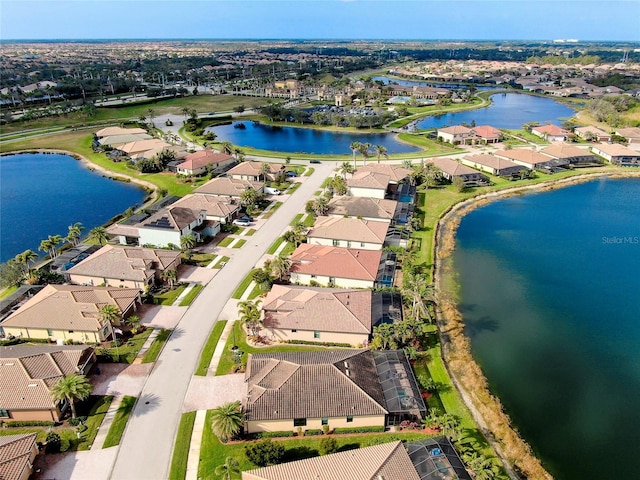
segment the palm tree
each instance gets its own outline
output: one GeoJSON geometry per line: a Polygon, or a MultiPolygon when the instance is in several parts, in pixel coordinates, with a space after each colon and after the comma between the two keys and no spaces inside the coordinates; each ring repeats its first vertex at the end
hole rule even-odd
{"type": "Polygon", "coordinates": [[[190,113],[190,109],[187,107],[183,107],[181,111],[184,116],[185,120],[189,117],[190,113]]]}
{"type": "Polygon", "coordinates": [[[29,272],[29,264],[34,261],[38,258],[38,254],[33,251],[29,249],[19,254],[14,257],[15,261],[23,265],[26,276],[29,272]]]}
{"type": "Polygon", "coordinates": [[[433,302],[433,294],[431,288],[427,283],[425,277],[419,274],[407,274],[404,278],[402,294],[410,299],[411,303],[411,313],[415,320],[419,320],[421,315],[426,316],[431,323],[432,319],[427,304],[429,302],[433,302]]]}
{"type": "Polygon", "coordinates": [[[239,465],[238,461],[231,457],[226,457],[225,463],[216,467],[215,474],[221,476],[223,480],[231,480],[232,474],[236,474],[240,473],[239,465]]]}
{"type": "Polygon", "coordinates": [[[81,233],[85,228],[79,221],[74,224],[68,226],[68,234],[64,239],[76,247],[79,243],[80,237],[81,237],[81,233]]]}
{"type": "Polygon", "coordinates": [[[223,442],[225,442],[237,436],[241,429],[243,424],[243,413],[240,401],[236,401],[226,403],[212,410],[211,417],[211,424],[213,433],[223,442]]]}
{"type": "Polygon", "coordinates": [[[165,270],[162,274],[162,276],[163,280],[169,284],[169,288],[172,289],[174,288],[175,282],[177,279],[177,271],[173,269],[169,269],[171,270],[165,270]]]}
{"type": "Polygon", "coordinates": [[[361,155],[363,156],[364,164],[366,167],[366,162],[370,155],[370,151],[371,145],[370,143],[360,143],[358,149],[361,155]]]}
{"type": "Polygon", "coordinates": [[[155,126],[153,121],[155,116],[155,111],[153,108],[149,108],[147,112],[148,112],[148,117],[151,128],[155,126]]]}
{"type": "Polygon", "coordinates": [[[328,201],[326,197],[320,197],[313,201],[312,207],[314,212],[315,216],[320,216],[325,215],[328,211],[329,210],[328,201]]]}
{"type": "Polygon", "coordinates": [[[351,143],[349,148],[351,149],[353,157],[353,164],[354,170],[356,167],[356,155],[360,150],[360,144],[361,143],[356,141],[351,143]]]}
{"type": "Polygon", "coordinates": [[[40,246],[39,244],[38,250],[45,251],[49,254],[50,258],[54,258],[56,255],[56,249],[58,245],[61,242],[62,238],[60,235],[50,236],[46,239],[41,241],[40,246]]]}
{"type": "Polygon", "coordinates": [[[347,184],[344,178],[336,174],[331,181],[332,192],[339,196],[346,195],[348,188],[347,184]]]}
{"type": "Polygon", "coordinates": [[[380,163],[380,157],[383,156],[388,159],[387,151],[386,147],[385,147],[381,145],[374,145],[373,147],[376,153],[378,163],[380,163]]]}
{"type": "Polygon", "coordinates": [[[261,317],[261,311],[259,308],[260,300],[255,302],[249,301],[243,301],[238,304],[240,319],[241,323],[245,325],[251,337],[256,338],[258,337],[263,324],[261,317]]]}
{"type": "Polygon", "coordinates": [[[225,153],[231,155],[233,154],[233,146],[231,142],[227,141],[223,141],[222,143],[221,141],[221,147],[222,153],[225,153]]]}
{"type": "Polygon", "coordinates": [[[353,174],[355,170],[353,166],[348,162],[343,162],[340,168],[340,172],[343,177],[346,181],[346,175],[349,174],[353,174]]]}
{"type": "Polygon", "coordinates": [[[187,253],[189,260],[192,255],[192,250],[195,246],[197,242],[196,238],[193,234],[189,233],[181,237],[180,242],[182,251],[187,253]]]}
{"type": "Polygon", "coordinates": [[[89,233],[88,238],[93,241],[101,245],[106,245],[108,242],[108,237],[106,229],[103,227],[94,227],[89,233]]]}
{"type": "Polygon", "coordinates": [[[65,399],[71,408],[72,417],[76,418],[75,400],[84,400],[89,397],[93,389],[92,385],[87,378],[83,375],[72,373],[59,380],[51,389],[51,395],[54,401],[63,402],[65,399]]]}
{"type": "Polygon", "coordinates": [[[271,168],[268,162],[263,162],[260,167],[260,176],[261,174],[263,180],[266,181],[268,177],[268,176],[271,172],[271,168]]]}
{"type": "Polygon", "coordinates": [[[98,313],[98,316],[102,322],[107,322],[111,325],[118,323],[121,317],[121,313],[119,309],[116,305],[106,304],[101,307],[98,313]]]}
{"type": "Polygon", "coordinates": [[[246,207],[254,206],[258,201],[259,195],[258,191],[252,188],[247,188],[241,192],[240,199],[240,204],[246,207]]]}
{"type": "Polygon", "coordinates": [[[286,257],[281,254],[272,259],[270,266],[270,272],[277,277],[279,281],[282,281],[283,277],[287,275],[292,265],[292,261],[287,257],[286,257]]]}

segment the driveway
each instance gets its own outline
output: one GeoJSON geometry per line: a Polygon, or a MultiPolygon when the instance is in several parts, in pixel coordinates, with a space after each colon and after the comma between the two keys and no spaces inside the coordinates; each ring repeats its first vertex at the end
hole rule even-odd
{"type": "Polygon", "coordinates": [[[178,280],[181,282],[196,283],[204,285],[208,283],[217,274],[218,270],[216,269],[209,269],[202,267],[187,265],[180,265],[178,268],[178,280]]]}
{"type": "Polygon", "coordinates": [[[111,447],[111,448],[88,451],[68,452],[57,454],[41,454],[36,457],[34,464],[34,473],[31,478],[37,480],[107,480],[118,451],[118,447],[111,447]]]}
{"type": "Polygon", "coordinates": [[[134,364],[130,365],[115,363],[111,364],[108,363],[104,364],[98,364],[91,376],[91,381],[94,386],[93,395],[126,395],[138,397],[142,390],[144,384],[153,366],[153,363],[143,364],[134,364]],[[98,367],[100,371],[100,375],[95,373],[98,367]]]}
{"type": "Polygon", "coordinates": [[[148,327],[172,329],[177,325],[183,315],[186,311],[186,307],[153,305],[147,304],[143,304],[138,310],[138,314],[141,320],[140,324],[148,327]]]}
{"type": "Polygon", "coordinates": [[[199,410],[207,410],[215,408],[227,402],[241,401],[246,392],[247,386],[244,381],[244,373],[219,376],[193,376],[188,388],[182,410],[184,412],[199,410]]]}

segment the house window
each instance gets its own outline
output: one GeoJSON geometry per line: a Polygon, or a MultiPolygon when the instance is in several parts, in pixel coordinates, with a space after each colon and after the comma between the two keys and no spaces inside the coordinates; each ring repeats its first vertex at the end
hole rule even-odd
{"type": "Polygon", "coordinates": [[[317,278],[317,276],[313,274],[311,276],[312,280],[313,279],[317,278]]]}
{"type": "Polygon", "coordinates": [[[305,418],[296,418],[298,419],[294,419],[293,422],[294,427],[305,427],[307,424],[307,419],[305,418]]]}
{"type": "Polygon", "coordinates": [[[320,337],[320,331],[314,331],[314,339],[319,339],[320,337]]]}
{"type": "Polygon", "coordinates": [[[68,333],[72,334],[73,332],[74,334],[74,330],[68,330],[68,333]]]}
{"type": "Polygon", "coordinates": [[[365,242],[361,242],[361,247],[364,248],[365,246],[365,242]]]}
{"type": "Polygon", "coordinates": [[[0,409],[0,418],[9,418],[10,416],[8,410],[2,409],[0,409]]]}
{"type": "Polygon", "coordinates": [[[353,422],[353,416],[347,416],[346,418],[346,422],[349,423],[353,422]]]}
{"type": "Polygon", "coordinates": [[[322,417],[321,421],[321,425],[328,425],[329,421],[328,423],[328,417],[322,417]]]}
{"type": "Polygon", "coordinates": [[[350,248],[352,246],[350,241],[347,241],[347,248],[350,248]]]}
{"type": "Polygon", "coordinates": [[[339,240],[335,240],[335,239],[332,242],[334,247],[335,246],[339,246],[340,242],[339,240]]]}
{"type": "Polygon", "coordinates": [[[47,329],[47,335],[50,337],[52,337],[54,334],[52,329],[47,329]]]}
{"type": "Polygon", "coordinates": [[[293,329],[292,328],[291,333],[296,333],[297,331],[297,329],[293,329]]]}

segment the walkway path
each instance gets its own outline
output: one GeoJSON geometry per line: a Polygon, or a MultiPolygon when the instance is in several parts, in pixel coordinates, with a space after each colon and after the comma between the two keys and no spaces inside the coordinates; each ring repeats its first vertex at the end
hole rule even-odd
{"type": "Polygon", "coordinates": [[[203,432],[205,424],[206,410],[198,410],[196,413],[196,417],[194,423],[188,457],[185,480],[198,480],[198,475],[199,459],[203,432]]]}
{"type": "Polygon", "coordinates": [[[248,241],[242,248],[242,255],[237,255],[230,265],[220,270],[195,300],[184,315],[173,334],[168,341],[145,384],[140,398],[133,411],[123,437],[110,477],[119,480],[133,479],[138,480],[167,478],[173,445],[186,392],[203,347],[215,322],[237,286],[253,268],[276,238],[284,231],[293,217],[304,208],[305,204],[335,167],[332,161],[315,166],[316,170],[271,217],[248,241]],[[149,455],[149,447],[153,445],[153,455],[149,455]]]}
{"type": "Polygon", "coordinates": [[[97,450],[102,449],[107,436],[109,430],[112,424],[115,417],[117,411],[125,395],[116,395],[113,399],[100,427],[92,445],[90,450],[97,450]]]}

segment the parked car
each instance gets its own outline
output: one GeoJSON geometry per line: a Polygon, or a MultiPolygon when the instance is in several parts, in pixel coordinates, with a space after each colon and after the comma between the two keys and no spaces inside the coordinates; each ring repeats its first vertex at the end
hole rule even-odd
{"type": "Polygon", "coordinates": [[[320,160],[312,159],[314,160],[310,160],[309,163],[312,164],[320,164],[321,162],[320,160]]]}
{"type": "Polygon", "coordinates": [[[279,189],[271,187],[265,187],[264,190],[266,194],[273,195],[278,195],[281,193],[279,189]]]}
{"type": "Polygon", "coordinates": [[[250,225],[250,221],[248,219],[242,218],[238,218],[234,220],[233,219],[233,224],[237,226],[248,226],[250,225]]]}
{"type": "Polygon", "coordinates": [[[254,221],[254,219],[251,215],[245,214],[239,218],[247,221],[252,222],[254,221]]]}
{"type": "Polygon", "coordinates": [[[286,177],[290,178],[297,177],[298,175],[298,173],[294,171],[287,171],[285,174],[286,177]]]}

